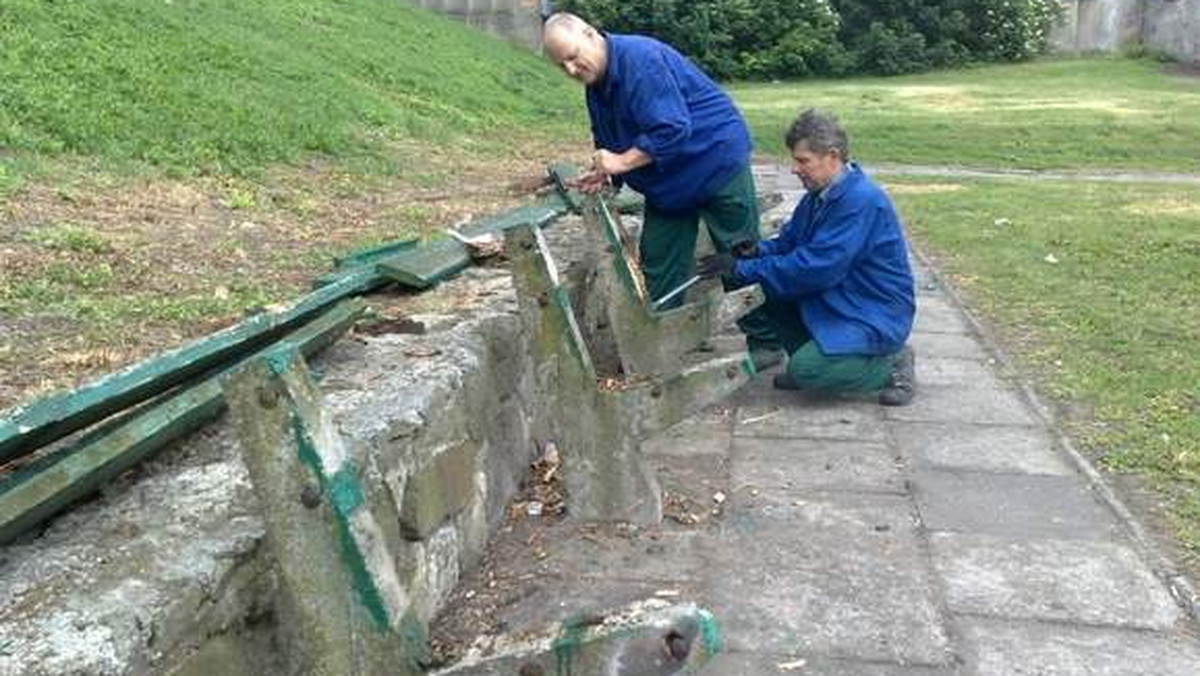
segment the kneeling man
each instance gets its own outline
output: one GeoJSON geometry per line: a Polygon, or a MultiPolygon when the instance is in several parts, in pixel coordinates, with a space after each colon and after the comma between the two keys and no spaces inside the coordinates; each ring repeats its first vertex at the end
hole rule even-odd
{"type": "Polygon", "coordinates": [[[705,276],[726,275],[740,284],[760,283],[767,297],[766,309],[774,330],[789,356],[786,371],[775,376],[775,387],[816,391],[877,393],[881,405],[907,405],[915,394],[914,357],[907,343],[915,313],[914,284],[903,230],[889,196],[850,161],[848,135],[833,116],[809,109],[795,120],[784,138],[794,160],[792,171],[808,190],[777,238],[738,246],[732,251],[702,258],[699,272],[705,276]]]}

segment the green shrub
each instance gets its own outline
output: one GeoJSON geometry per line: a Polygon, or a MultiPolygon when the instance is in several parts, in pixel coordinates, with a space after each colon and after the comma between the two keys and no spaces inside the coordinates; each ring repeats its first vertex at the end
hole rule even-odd
{"type": "Polygon", "coordinates": [[[1019,61],[1046,51],[1049,32],[1062,11],[1056,0],[561,0],[560,9],[576,12],[606,30],[651,35],[671,44],[695,60],[706,72],[720,79],[771,79],[868,73],[891,75],[959,65],[974,61],[1019,61]]]}

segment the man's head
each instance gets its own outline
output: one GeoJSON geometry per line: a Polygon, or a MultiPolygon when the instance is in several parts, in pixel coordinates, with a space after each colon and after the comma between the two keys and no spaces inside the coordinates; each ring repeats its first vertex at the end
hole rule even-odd
{"type": "Polygon", "coordinates": [[[543,42],[546,54],[570,76],[589,86],[594,84],[603,78],[607,68],[607,46],[604,36],[595,28],[576,15],[564,12],[551,15],[544,24],[543,33],[543,42]]]}
{"type": "Polygon", "coordinates": [[[834,117],[814,109],[808,109],[798,116],[786,133],[785,140],[793,158],[792,173],[799,177],[807,191],[824,189],[842,169],[849,158],[849,141],[845,131],[834,117]]]}

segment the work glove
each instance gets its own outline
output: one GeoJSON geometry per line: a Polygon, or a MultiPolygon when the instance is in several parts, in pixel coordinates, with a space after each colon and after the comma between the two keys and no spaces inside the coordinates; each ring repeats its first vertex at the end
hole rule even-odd
{"type": "Polygon", "coordinates": [[[711,278],[719,276],[723,276],[728,277],[733,275],[736,264],[736,260],[733,254],[729,253],[721,253],[719,254],[713,254],[702,257],[698,262],[697,275],[702,278],[711,278]]]}
{"type": "Polygon", "coordinates": [[[757,243],[752,241],[744,240],[734,244],[731,248],[731,252],[734,257],[738,259],[744,259],[755,258],[757,254],[757,243]]]}

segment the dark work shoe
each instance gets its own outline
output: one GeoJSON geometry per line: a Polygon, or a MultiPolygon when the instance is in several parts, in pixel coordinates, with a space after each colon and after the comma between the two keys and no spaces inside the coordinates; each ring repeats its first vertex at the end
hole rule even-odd
{"type": "Polygon", "coordinates": [[[913,400],[916,391],[915,362],[915,355],[911,347],[906,345],[899,354],[893,366],[888,386],[879,393],[879,404],[886,406],[906,406],[913,400]]]}
{"type": "Polygon", "coordinates": [[[783,350],[766,348],[752,348],[749,353],[756,372],[761,372],[774,366],[779,364],[784,361],[786,354],[783,350]]]}
{"type": "Polygon", "coordinates": [[[776,374],[773,378],[773,384],[774,388],[782,390],[800,390],[804,388],[790,375],[786,371],[776,374]]]}

